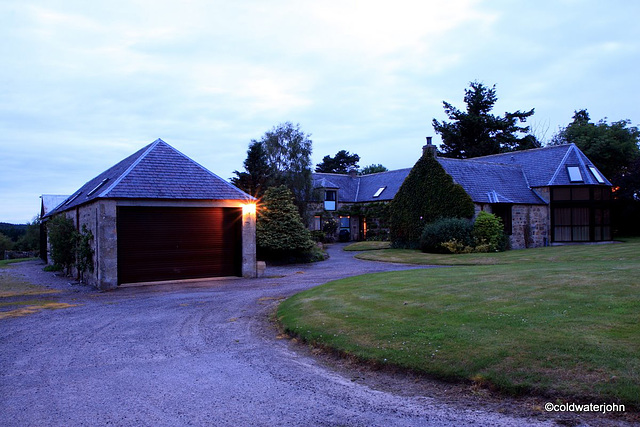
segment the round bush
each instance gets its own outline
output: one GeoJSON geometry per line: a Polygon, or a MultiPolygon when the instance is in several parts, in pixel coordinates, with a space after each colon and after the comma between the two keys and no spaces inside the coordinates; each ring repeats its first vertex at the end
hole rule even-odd
{"type": "Polygon", "coordinates": [[[477,250],[484,252],[504,251],[509,249],[509,238],[505,235],[503,225],[501,219],[493,214],[483,211],[482,211],[476,216],[472,234],[475,240],[477,250]],[[478,249],[482,247],[482,251],[478,249]]]}
{"type": "Polygon", "coordinates": [[[445,218],[436,221],[425,226],[421,236],[420,247],[423,252],[434,253],[450,253],[451,251],[442,245],[444,243],[455,240],[462,246],[472,246],[472,234],[473,226],[469,220],[461,218],[445,218]]]}

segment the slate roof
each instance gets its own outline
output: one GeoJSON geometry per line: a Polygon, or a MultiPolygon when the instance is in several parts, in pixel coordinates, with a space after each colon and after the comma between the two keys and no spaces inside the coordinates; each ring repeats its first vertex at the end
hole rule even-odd
{"type": "Polygon", "coordinates": [[[462,186],[475,203],[501,203],[524,204],[546,204],[529,186],[521,165],[508,165],[496,163],[491,163],[475,160],[465,160],[445,158],[438,158],[439,162],[454,181],[462,186]]]}
{"type": "Polygon", "coordinates": [[[561,145],[506,153],[478,158],[473,160],[480,160],[488,162],[506,164],[516,164],[521,166],[531,187],[537,187],[567,185],[612,185],[575,144],[561,145]],[[568,166],[578,166],[584,181],[582,182],[571,182],[567,170],[568,166]],[[594,167],[603,179],[604,183],[599,183],[589,168],[594,167]]]}
{"type": "Polygon", "coordinates": [[[41,217],[43,217],[70,197],[69,195],[45,195],[47,194],[39,196],[41,197],[41,217]]]}
{"type": "MultiPolygon", "coordinates": [[[[590,168],[596,168],[593,164],[575,144],[568,144],[462,160],[438,157],[437,160],[456,183],[460,184],[476,203],[547,204],[534,190],[535,187],[566,185],[612,185],[598,170],[604,182],[599,183],[590,168]],[[583,178],[583,182],[571,182],[567,170],[570,166],[578,167],[583,178]]],[[[338,201],[355,203],[392,200],[411,170],[408,168],[391,171],[354,177],[347,175],[319,173],[313,174],[315,188],[338,189],[338,201]],[[377,199],[372,196],[383,186],[385,188],[377,199]]]]}
{"type": "Polygon", "coordinates": [[[346,174],[318,173],[313,174],[313,188],[338,189],[338,200],[344,202],[363,202],[386,201],[392,200],[407,176],[411,170],[411,168],[396,170],[352,177],[346,174]],[[378,197],[373,197],[379,189],[385,187],[378,197]]]}
{"type": "Polygon", "coordinates": [[[253,198],[208,170],[160,139],[157,140],[128,157],[86,183],[49,214],[62,212],[97,199],[130,199],[197,200],[254,200],[253,198]]]}

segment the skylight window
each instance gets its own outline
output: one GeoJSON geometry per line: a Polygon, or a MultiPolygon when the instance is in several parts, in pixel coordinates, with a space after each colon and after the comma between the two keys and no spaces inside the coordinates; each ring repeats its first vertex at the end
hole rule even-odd
{"type": "Polygon", "coordinates": [[[605,182],[603,178],[598,171],[594,166],[589,166],[589,168],[591,172],[597,181],[602,184],[605,182]]]}
{"type": "Polygon", "coordinates": [[[88,191],[87,196],[89,196],[96,192],[99,189],[109,180],[109,178],[105,178],[94,188],[89,192],[88,191]]]}
{"type": "Polygon", "coordinates": [[[386,188],[386,186],[382,187],[380,187],[373,196],[375,198],[379,197],[386,188]]]}
{"type": "Polygon", "coordinates": [[[575,166],[568,166],[567,169],[569,176],[570,182],[582,182],[584,181],[579,167],[575,166]]]}
{"type": "Polygon", "coordinates": [[[69,199],[65,204],[65,206],[70,204],[71,203],[76,199],[79,197],[82,192],[78,192],[69,199]]]}

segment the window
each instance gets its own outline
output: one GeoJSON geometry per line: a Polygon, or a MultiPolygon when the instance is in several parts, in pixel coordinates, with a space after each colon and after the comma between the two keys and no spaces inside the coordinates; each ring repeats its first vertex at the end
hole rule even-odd
{"type": "Polygon", "coordinates": [[[603,178],[598,171],[594,166],[589,166],[589,168],[591,172],[597,181],[598,182],[602,184],[604,183],[604,179],[603,178]]]}
{"type": "Polygon", "coordinates": [[[322,230],[322,227],[321,216],[317,215],[315,217],[314,215],[313,221],[312,230],[316,231],[318,230],[322,230]]]}
{"type": "Polygon", "coordinates": [[[375,198],[379,197],[386,188],[386,186],[382,187],[380,187],[375,193],[373,196],[375,198]]]}
{"type": "Polygon", "coordinates": [[[332,211],[336,210],[337,192],[336,190],[326,190],[325,193],[324,209],[328,211],[332,211]]]}
{"type": "Polygon", "coordinates": [[[340,228],[343,229],[349,229],[350,225],[350,217],[348,216],[340,216],[340,228]]]}
{"type": "Polygon", "coordinates": [[[609,187],[597,186],[574,186],[570,187],[557,187],[551,188],[551,202],[552,242],[578,242],[611,240],[611,226],[610,209],[611,191],[609,187]]]}
{"type": "Polygon", "coordinates": [[[579,167],[575,166],[568,166],[567,169],[569,176],[570,182],[583,182],[583,178],[579,167]]]}
{"type": "Polygon", "coordinates": [[[89,196],[96,192],[99,189],[109,180],[109,178],[105,178],[94,188],[88,193],[87,192],[87,196],[89,196]]]}

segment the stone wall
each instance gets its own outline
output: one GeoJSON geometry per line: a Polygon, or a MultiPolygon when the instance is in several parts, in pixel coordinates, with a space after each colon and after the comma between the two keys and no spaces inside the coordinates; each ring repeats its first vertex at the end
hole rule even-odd
{"type": "MultiPolygon", "coordinates": [[[[72,219],[79,231],[84,224],[92,233],[94,238],[91,244],[94,252],[93,259],[93,272],[86,272],[84,278],[86,283],[102,290],[116,288],[118,283],[117,222],[117,205],[138,206],[165,206],[169,205],[177,207],[240,207],[239,202],[215,201],[189,202],[181,202],[129,201],[100,200],[76,208],[64,213],[68,218],[72,219]]],[[[243,209],[242,228],[242,276],[247,277],[256,277],[257,273],[256,266],[255,221],[256,215],[253,209],[243,209]]]]}
{"type": "Polygon", "coordinates": [[[547,205],[513,205],[512,210],[512,230],[511,243],[512,249],[520,249],[546,246],[549,242],[549,235],[550,231],[549,224],[549,209],[547,205]]]}
{"type": "MultiPolygon", "coordinates": [[[[522,205],[516,204],[511,207],[512,221],[512,234],[510,237],[512,249],[521,249],[539,247],[548,245],[550,240],[550,228],[549,209],[548,205],[522,205]]],[[[475,204],[475,213],[474,218],[483,210],[492,213],[491,204],[475,204]]]]}

